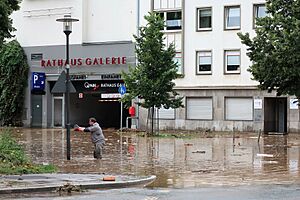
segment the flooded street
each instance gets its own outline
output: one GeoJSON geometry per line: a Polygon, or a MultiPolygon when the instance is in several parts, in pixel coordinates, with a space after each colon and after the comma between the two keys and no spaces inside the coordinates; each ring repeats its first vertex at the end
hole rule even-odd
{"type": "Polygon", "coordinates": [[[14,135],[20,143],[24,145],[26,152],[35,163],[51,163],[57,166],[61,173],[91,173],[113,175],[157,175],[156,181],[145,188],[129,188],[109,190],[93,190],[82,193],[74,193],[70,196],[53,193],[13,195],[2,196],[0,199],[29,199],[33,200],[56,199],[119,199],[133,200],[184,199],[191,200],[198,199],[229,200],[242,199],[247,200],[268,199],[279,200],[283,199],[290,200],[299,199],[300,191],[300,134],[278,135],[264,135],[258,144],[258,133],[236,133],[234,139],[232,133],[214,133],[200,134],[196,136],[179,138],[175,135],[168,137],[143,137],[136,134],[118,134],[112,130],[103,130],[107,139],[102,160],[94,160],[93,155],[93,146],[91,142],[89,133],[71,132],[71,161],[66,160],[66,131],[61,129],[14,129],[14,135]]]}
{"type": "Polygon", "coordinates": [[[66,161],[66,137],[65,130],[59,129],[21,129],[13,134],[18,141],[23,144],[28,155],[30,155],[33,161],[39,163],[52,163],[59,168],[59,172],[70,173],[98,173],[132,175],[156,175],[158,179],[148,188],[195,188],[211,186],[236,186],[272,184],[300,185],[300,135],[291,134],[287,136],[277,135],[261,137],[259,145],[256,133],[237,133],[235,140],[230,133],[217,134],[212,137],[204,137],[180,138],[173,137],[165,138],[158,138],[140,137],[135,134],[121,136],[110,130],[105,130],[104,133],[107,139],[102,160],[93,160],[93,147],[88,133],[76,132],[71,131],[71,161],[66,161]]]}

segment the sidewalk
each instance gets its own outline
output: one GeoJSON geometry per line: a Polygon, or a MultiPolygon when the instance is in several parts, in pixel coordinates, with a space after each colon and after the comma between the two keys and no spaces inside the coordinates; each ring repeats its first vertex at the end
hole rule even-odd
{"type": "Polygon", "coordinates": [[[155,180],[156,176],[141,177],[131,176],[115,176],[115,181],[103,181],[103,178],[108,176],[107,175],[89,174],[64,174],[56,173],[54,174],[41,174],[19,175],[0,175],[0,194],[18,193],[35,192],[62,190],[71,190],[98,189],[105,189],[120,188],[138,186],[144,186],[149,184],[155,180]]]}

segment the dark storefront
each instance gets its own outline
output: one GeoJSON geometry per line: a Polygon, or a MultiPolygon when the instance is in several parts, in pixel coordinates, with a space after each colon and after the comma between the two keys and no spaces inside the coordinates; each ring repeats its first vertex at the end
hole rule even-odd
{"type": "MultiPolygon", "coordinates": [[[[72,82],[77,92],[70,95],[70,119],[71,125],[76,124],[86,126],[89,118],[94,117],[98,120],[100,125],[105,128],[119,128],[120,126],[121,107],[120,98],[120,94],[118,93],[118,89],[124,82],[121,80],[77,80],[72,82]]],[[[63,112],[62,107],[60,103],[54,103],[54,109],[55,113],[54,118],[54,127],[61,126],[62,119],[58,113],[63,112]]],[[[128,117],[128,110],[123,107],[123,124],[125,124],[126,117],[128,117]]],[[[50,84],[50,91],[51,91],[55,83],[53,80],[50,84]]],[[[63,94],[53,94],[56,96],[60,96],[63,94]]]]}

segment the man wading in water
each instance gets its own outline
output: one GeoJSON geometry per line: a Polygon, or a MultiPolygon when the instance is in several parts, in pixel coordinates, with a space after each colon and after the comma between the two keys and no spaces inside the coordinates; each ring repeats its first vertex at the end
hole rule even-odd
{"type": "Polygon", "coordinates": [[[75,131],[90,132],[91,134],[91,140],[95,147],[94,154],[94,158],[98,159],[102,159],[102,152],[105,142],[105,138],[101,128],[97,122],[95,118],[89,118],[89,123],[90,127],[85,127],[87,128],[81,127],[80,127],[76,124],[75,123],[74,129],[75,131]]]}

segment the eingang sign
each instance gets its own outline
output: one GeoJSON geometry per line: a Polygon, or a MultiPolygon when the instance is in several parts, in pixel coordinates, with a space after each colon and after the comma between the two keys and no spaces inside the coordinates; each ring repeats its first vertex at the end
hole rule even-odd
{"type": "MultiPolygon", "coordinates": [[[[127,62],[127,57],[123,56],[123,57],[118,56],[120,57],[104,57],[84,58],[76,58],[70,59],[70,66],[74,66],[72,67],[79,66],[92,66],[111,65],[125,65],[127,62]]],[[[62,59],[42,59],[40,63],[41,67],[61,67],[66,65],[66,60],[62,59]]]]}

